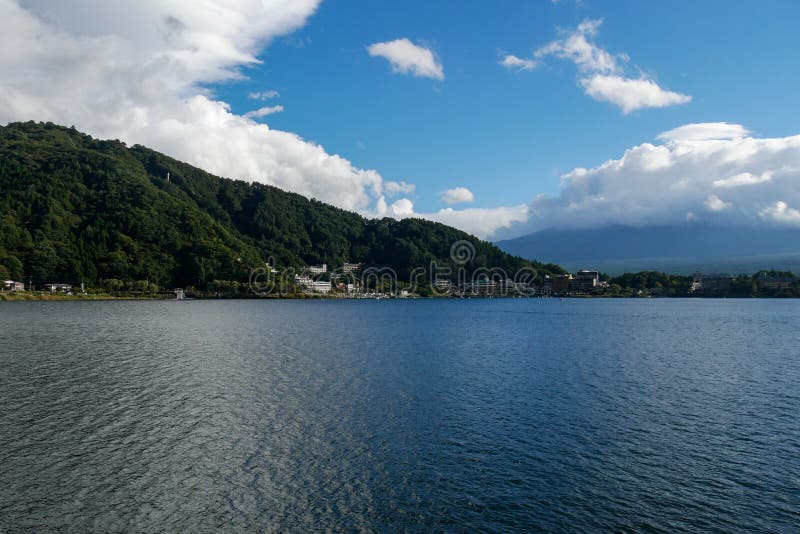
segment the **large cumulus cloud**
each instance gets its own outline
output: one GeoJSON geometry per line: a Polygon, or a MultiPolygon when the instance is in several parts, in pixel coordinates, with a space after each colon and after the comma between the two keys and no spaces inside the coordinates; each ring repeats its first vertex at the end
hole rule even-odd
{"type": "Polygon", "coordinates": [[[540,196],[530,204],[527,224],[514,228],[517,234],[556,226],[576,228],[620,224],[637,226],[684,223],[688,220],[734,225],[773,224],[800,224],[800,135],[776,138],[763,138],[755,136],[741,125],[722,123],[704,123],[686,125],[660,134],[656,143],[646,142],[626,150],[620,158],[609,160],[593,168],[577,168],[562,176],[562,192],[556,197],[540,196]]]}
{"type": "Polygon", "coordinates": [[[146,0],[135,2],[16,0],[0,0],[0,123],[21,120],[40,120],[72,125],[93,135],[144,144],[223,176],[269,183],[350,209],[371,210],[382,192],[383,182],[378,172],[361,169],[292,133],[280,131],[238,115],[205,88],[211,83],[242,79],[241,68],[258,63],[258,54],[276,37],[300,28],[315,11],[319,0],[235,0],[219,3],[178,0],[146,0]]]}

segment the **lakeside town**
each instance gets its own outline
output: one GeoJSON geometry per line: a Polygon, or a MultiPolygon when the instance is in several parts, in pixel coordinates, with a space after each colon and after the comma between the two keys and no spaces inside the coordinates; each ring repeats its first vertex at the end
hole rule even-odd
{"type": "Polygon", "coordinates": [[[83,283],[75,284],[48,281],[37,285],[31,278],[28,283],[6,279],[0,287],[0,300],[92,298],[146,298],[182,300],[186,298],[343,298],[362,299],[438,297],[445,298],[522,297],[800,297],[800,278],[791,272],[766,270],[750,275],[715,274],[673,275],[652,271],[625,274],[613,277],[596,270],[580,270],[574,273],[537,275],[526,271],[526,277],[509,277],[500,270],[478,269],[469,275],[462,269],[448,276],[435,276],[423,283],[416,281],[400,281],[391,269],[367,266],[362,263],[344,263],[331,270],[326,263],[281,271],[268,265],[247,283],[217,279],[206,289],[188,288],[162,288],[147,281],[102,280],[98,287],[90,287],[83,283]]]}

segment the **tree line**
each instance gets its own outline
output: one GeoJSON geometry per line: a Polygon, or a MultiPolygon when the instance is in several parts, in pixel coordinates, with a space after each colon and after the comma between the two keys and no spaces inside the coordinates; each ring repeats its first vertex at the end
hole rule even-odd
{"type": "Polygon", "coordinates": [[[42,283],[56,281],[100,287],[195,287],[203,289],[246,283],[252,270],[272,261],[282,268],[321,263],[359,262],[393,268],[401,279],[407,279],[415,267],[429,265],[432,260],[441,265],[454,265],[450,257],[451,244],[462,239],[471,242],[475,251],[473,267],[497,267],[511,273],[528,266],[544,273],[564,273],[561,267],[511,256],[494,245],[446,225],[418,219],[371,219],[268,185],[218,177],[147,148],[114,140],[97,140],[76,130],[49,123],[26,122],[0,127],[0,278],[42,283]]]}

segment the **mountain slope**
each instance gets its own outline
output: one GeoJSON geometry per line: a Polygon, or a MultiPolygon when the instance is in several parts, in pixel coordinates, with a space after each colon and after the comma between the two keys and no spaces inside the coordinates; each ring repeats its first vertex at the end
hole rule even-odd
{"type": "MultiPolygon", "coordinates": [[[[421,220],[372,219],[269,186],[220,178],[141,146],[128,147],[118,141],[102,141],[58,125],[28,122],[0,127],[0,274],[17,279],[30,277],[39,282],[50,280],[93,283],[102,279],[145,280],[164,286],[207,285],[214,280],[247,280],[252,268],[262,266],[270,256],[282,267],[324,262],[332,265],[353,261],[391,267],[404,279],[415,266],[427,266],[431,260],[447,265],[452,242],[470,240],[476,251],[474,266],[500,267],[511,273],[531,263],[448,226],[421,220]]],[[[558,266],[552,265],[543,268],[558,271],[558,266]]]]}
{"type": "Polygon", "coordinates": [[[498,246],[510,253],[526,257],[545,256],[570,268],[597,268],[611,272],[626,270],[655,269],[677,272],[690,272],[694,270],[746,272],[768,267],[789,268],[800,261],[800,230],[770,226],[733,228],[699,224],[682,226],[657,226],[640,228],[621,226],[582,230],[545,230],[517,238],[498,242],[498,246]]]}

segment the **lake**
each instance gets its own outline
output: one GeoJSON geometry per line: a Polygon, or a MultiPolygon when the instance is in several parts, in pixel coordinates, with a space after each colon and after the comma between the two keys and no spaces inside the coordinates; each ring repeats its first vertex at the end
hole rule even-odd
{"type": "Polygon", "coordinates": [[[477,299],[469,300],[0,302],[0,531],[197,531],[424,530],[447,531],[797,531],[800,527],[800,300],[604,299],[477,299]]]}

